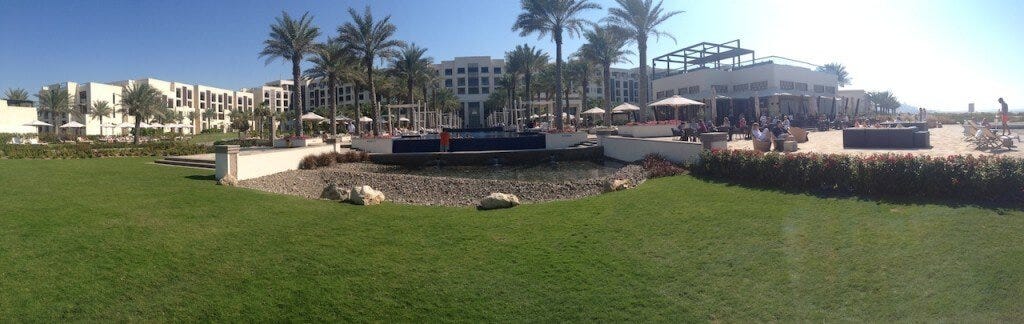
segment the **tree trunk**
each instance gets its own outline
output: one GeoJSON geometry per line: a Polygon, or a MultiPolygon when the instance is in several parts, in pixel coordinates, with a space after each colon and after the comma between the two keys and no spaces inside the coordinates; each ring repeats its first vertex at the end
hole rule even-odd
{"type": "MultiPolygon", "coordinates": [[[[649,93],[649,85],[650,81],[647,69],[648,68],[647,61],[647,35],[637,35],[639,57],[640,63],[640,83],[639,87],[640,95],[640,100],[639,105],[642,109],[647,106],[650,100],[648,93],[649,93]]],[[[645,122],[647,117],[643,114],[644,110],[641,110],[640,117],[640,122],[645,122]]],[[[629,91],[628,87],[626,91],[629,91]]]]}
{"type": "Polygon", "coordinates": [[[603,92],[605,115],[605,126],[611,126],[613,115],[611,104],[610,79],[611,75],[610,68],[610,64],[605,64],[603,67],[603,92]]]}
{"type": "Polygon", "coordinates": [[[359,97],[361,93],[361,89],[358,82],[354,82],[354,89],[355,91],[353,95],[354,97],[355,108],[356,116],[354,117],[354,121],[356,124],[356,131],[354,135],[358,137],[361,133],[361,123],[360,118],[362,118],[360,102],[359,97]]]}
{"type": "Polygon", "coordinates": [[[336,85],[336,77],[332,75],[328,79],[328,84],[330,91],[331,96],[329,99],[330,106],[330,110],[331,136],[337,136],[337,122],[336,118],[337,112],[337,101],[338,93],[336,85]]]}
{"type": "Polygon", "coordinates": [[[380,122],[381,114],[380,107],[377,103],[376,90],[373,78],[373,61],[372,57],[364,61],[367,69],[367,81],[370,87],[371,94],[370,97],[371,103],[374,113],[374,119],[371,126],[373,131],[374,136],[380,136],[380,122]]]}
{"type": "MultiPolygon", "coordinates": [[[[414,83],[412,78],[410,78],[407,82],[407,90],[408,100],[407,104],[412,104],[414,100],[413,95],[414,83]]],[[[414,114],[410,114],[410,119],[409,123],[412,125],[415,125],[415,114],[413,113],[414,114]]],[[[410,108],[406,108],[408,112],[410,108]]]]}
{"type": "Polygon", "coordinates": [[[564,125],[562,115],[564,107],[562,102],[563,80],[563,74],[562,67],[563,69],[562,56],[562,41],[560,32],[556,31],[555,35],[556,51],[556,68],[555,111],[555,126],[558,131],[563,131],[564,125]]]}
{"type": "Polygon", "coordinates": [[[300,110],[300,104],[297,100],[301,100],[299,93],[299,85],[301,78],[301,72],[300,68],[301,58],[297,57],[292,59],[292,73],[293,79],[292,94],[290,104],[293,112],[295,112],[297,125],[296,135],[300,137],[303,136],[303,130],[301,118],[302,113],[300,110]]]}
{"type": "Polygon", "coordinates": [[[135,127],[133,130],[134,135],[133,138],[133,143],[134,145],[138,145],[140,143],[140,139],[141,121],[142,120],[141,116],[135,115],[135,127]]]}
{"type": "Polygon", "coordinates": [[[589,104],[588,88],[589,86],[590,69],[591,65],[587,64],[581,82],[581,103],[580,107],[577,111],[577,123],[582,124],[583,118],[581,113],[590,108],[586,108],[589,104]]]}
{"type": "MultiPolygon", "coordinates": [[[[430,102],[428,102],[428,89],[426,84],[424,84],[421,89],[422,90],[422,94],[423,102],[420,113],[424,113],[428,111],[429,111],[429,106],[430,102]]],[[[427,125],[428,119],[424,118],[422,122],[424,128],[426,128],[430,125],[427,125]]],[[[415,126],[415,123],[412,124],[415,126]]],[[[415,130],[418,131],[418,129],[415,130]]]]}
{"type": "Polygon", "coordinates": [[[275,124],[276,120],[276,114],[271,114],[270,119],[270,140],[272,141],[277,138],[276,137],[276,128],[275,124]]]}

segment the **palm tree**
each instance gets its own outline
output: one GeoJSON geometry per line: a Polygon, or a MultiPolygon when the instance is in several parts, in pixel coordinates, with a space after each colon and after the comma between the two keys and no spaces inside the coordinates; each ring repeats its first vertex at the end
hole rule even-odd
{"type": "Polygon", "coordinates": [[[238,109],[230,112],[231,125],[234,129],[238,131],[238,137],[240,140],[244,139],[243,134],[249,130],[250,126],[249,124],[251,119],[253,118],[253,113],[254,112],[242,109],[238,109]]]}
{"type": "MultiPolygon", "coordinates": [[[[193,110],[188,113],[188,119],[193,129],[193,134],[195,134],[199,132],[197,130],[195,126],[195,121],[201,118],[201,114],[197,111],[193,110]]],[[[201,128],[201,124],[200,122],[200,126],[201,128]]]]}
{"type": "Polygon", "coordinates": [[[564,126],[561,114],[563,109],[561,101],[562,83],[562,45],[564,36],[572,37],[579,34],[586,22],[580,15],[586,10],[595,9],[600,9],[600,6],[587,0],[521,0],[522,13],[520,13],[512,27],[513,31],[520,30],[520,37],[535,33],[541,38],[550,33],[556,47],[555,88],[555,120],[556,128],[561,130],[564,126]]]}
{"type": "Polygon", "coordinates": [[[98,119],[101,124],[100,129],[102,137],[103,134],[103,118],[109,116],[113,117],[114,112],[114,108],[108,103],[110,102],[100,100],[93,102],[90,108],[90,113],[93,119],[98,119]]]}
{"type": "MultiPolygon", "coordinates": [[[[391,58],[395,53],[395,48],[405,44],[401,41],[392,39],[396,30],[395,24],[390,23],[391,16],[389,15],[380,20],[375,20],[368,5],[362,16],[350,7],[348,11],[353,21],[346,23],[338,28],[340,34],[339,38],[353,54],[361,60],[366,73],[366,82],[370,87],[371,96],[372,100],[377,101],[377,91],[374,80],[374,59],[379,58],[391,58]]],[[[379,103],[374,102],[373,107],[376,119],[373,125],[374,135],[379,135],[380,108],[379,103]]]]}
{"type": "Polygon", "coordinates": [[[869,101],[873,104],[879,109],[887,114],[894,114],[901,104],[891,91],[882,91],[880,92],[868,92],[867,95],[869,101]]]}
{"type": "Polygon", "coordinates": [[[267,120],[273,115],[273,112],[265,102],[259,102],[254,106],[253,111],[253,115],[258,122],[253,123],[259,125],[257,131],[262,138],[267,120]]]}
{"type": "Polygon", "coordinates": [[[589,77],[591,72],[591,62],[587,60],[577,57],[571,58],[567,65],[567,78],[569,86],[565,89],[565,100],[567,107],[569,104],[569,98],[571,92],[579,90],[580,108],[575,112],[578,119],[579,118],[579,114],[586,106],[586,100],[587,98],[586,91],[589,81],[589,77]]]}
{"type": "MultiPolygon", "coordinates": [[[[396,56],[391,60],[391,67],[392,73],[404,82],[406,89],[406,103],[411,104],[415,101],[413,91],[418,81],[423,81],[427,75],[432,75],[435,71],[432,66],[433,62],[433,58],[425,56],[427,49],[418,46],[414,43],[403,46],[396,56]]],[[[415,125],[415,114],[411,114],[410,124],[415,125]]]]}
{"type": "Polygon", "coordinates": [[[202,114],[203,118],[207,121],[207,129],[212,128],[213,124],[212,125],[213,120],[217,118],[219,116],[218,115],[217,111],[213,108],[208,108],[204,110],[203,110],[202,114]]]}
{"type": "Polygon", "coordinates": [[[630,62],[626,56],[633,54],[631,51],[624,49],[627,39],[625,31],[618,27],[608,24],[604,26],[596,25],[591,29],[585,32],[584,37],[587,41],[580,49],[578,53],[580,57],[590,61],[595,62],[601,67],[604,99],[603,101],[605,110],[604,119],[606,125],[610,125],[612,116],[611,105],[612,100],[611,93],[611,65],[618,63],[630,62]]]}
{"type": "Polygon", "coordinates": [[[442,88],[439,90],[435,91],[434,95],[435,97],[434,101],[436,106],[438,110],[438,116],[441,116],[445,113],[449,113],[457,107],[458,107],[460,103],[458,98],[450,89],[446,88],[442,88]]]}
{"type": "Polygon", "coordinates": [[[331,135],[337,135],[337,127],[336,123],[337,109],[337,96],[338,98],[337,86],[346,68],[352,61],[351,57],[340,42],[333,40],[328,40],[326,43],[317,45],[314,56],[307,60],[315,65],[306,71],[307,75],[312,78],[317,78],[327,81],[329,98],[329,118],[331,125],[331,135]]]}
{"type": "Polygon", "coordinates": [[[121,103],[123,114],[134,116],[135,121],[134,136],[133,143],[138,146],[142,121],[166,114],[169,110],[165,107],[165,103],[159,91],[146,83],[130,84],[123,89],[121,103]]]}
{"type": "MultiPolygon", "coordinates": [[[[276,23],[270,26],[271,30],[268,39],[264,41],[264,48],[259,55],[267,58],[266,65],[278,58],[291,61],[292,67],[293,84],[291,89],[292,94],[290,102],[291,110],[299,112],[302,96],[299,90],[302,77],[300,66],[305,54],[313,53],[315,47],[315,40],[320,34],[319,28],[312,26],[312,18],[307,11],[297,20],[293,19],[287,12],[282,12],[282,17],[275,18],[276,23]]],[[[302,130],[300,126],[297,135],[302,136],[302,130]]],[[[301,126],[301,120],[295,121],[301,126]]],[[[297,116],[301,116],[300,112],[297,116]]]]}
{"type": "Polygon", "coordinates": [[[508,62],[507,70],[515,75],[522,74],[526,93],[522,96],[528,101],[534,100],[532,87],[534,83],[533,77],[536,73],[540,73],[547,65],[549,60],[549,56],[541,50],[531,46],[524,44],[518,46],[510,52],[506,52],[506,62],[508,62]]]}
{"type": "Polygon", "coordinates": [[[822,72],[832,74],[837,77],[838,85],[840,87],[844,87],[851,84],[852,80],[849,75],[845,68],[842,64],[835,62],[820,66],[816,69],[818,72],[822,72]]]}
{"type": "MultiPolygon", "coordinates": [[[[683,12],[681,11],[672,11],[666,12],[662,7],[663,1],[659,0],[655,5],[652,0],[616,0],[619,8],[609,8],[609,16],[606,21],[612,25],[626,28],[632,39],[637,44],[640,63],[640,82],[639,86],[641,105],[644,106],[650,103],[649,89],[650,81],[648,73],[647,58],[648,37],[653,35],[657,39],[664,36],[676,42],[673,36],[659,30],[658,26],[670,18],[683,12]]],[[[640,118],[645,119],[642,113],[640,118]]]]}
{"type": "Polygon", "coordinates": [[[55,124],[53,127],[54,134],[57,134],[58,130],[56,123],[58,123],[57,115],[59,115],[70,120],[69,114],[72,112],[71,106],[75,100],[73,96],[69,94],[67,89],[58,87],[40,91],[40,93],[36,95],[39,101],[40,110],[51,112],[52,120],[55,124]]]}
{"type": "Polygon", "coordinates": [[[5,96],[6,100],[19,100],[23,101],[28,100],[29,93],[25,89],[17,88],[8,88],[5,92],[5,96]]]}

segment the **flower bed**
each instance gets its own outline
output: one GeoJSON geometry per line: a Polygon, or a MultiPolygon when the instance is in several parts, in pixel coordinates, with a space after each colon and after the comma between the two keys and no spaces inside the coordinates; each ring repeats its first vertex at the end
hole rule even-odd
{"type": "Polygon", "coordinates": [[[155,142],[136,145],[129,143],[92,143],[33,145],[0,144],[0,158],[15,159],[63,159],[82,158],[115,157],[159,156],[178,155],[186,155],[206,153],[212,153],[212,147],[208,146],[181,142],[155,142]]]}
{"type": "Polygon", "coordinates": [[[701,162],[692,170],[693,174],[736,182],[789,190],[808,191],[832,191],[880,197],[905,198],[924,198],[976,201],[1024,202],[1024,159],[984,156],[951,156],[944,158],[911,155],[881,154],[862,157],[834,154],[802,153],[792,154],[765,153],[736,150],[716,150],[701,152],[701,162]]]}

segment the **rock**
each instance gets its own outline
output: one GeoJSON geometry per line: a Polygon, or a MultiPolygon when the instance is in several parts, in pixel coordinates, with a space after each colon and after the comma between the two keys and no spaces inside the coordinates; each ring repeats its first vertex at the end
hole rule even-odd
{"type": "Polygon", "coordinates": [[[238,181],[233,175],[227,174],[229,175],[226,175],[217,182],[218,185],[227,186],[231,186],[233,187],[238,185],[238,181]]]}
{"type": "Polygon", "coordinates": [[[385,195],[381,192],[373,189],[372,187],[363,185],[365,186],[358,186],[352,189],[350,195],[350,201],[355,204],[360,205],[378,205],[386,199],[385,195]]]}
{"type": "Polygon", "coordinates": [[[478,209],[483,210],[510,208],[514,207],[520,204],[520,200],[516,195],[500,193],[491,193],[491,194],[481,199],[478,206],[478,209]]]}
{"type": "Polygon", "coordinates": [[[320,198],[325,199],[339,201],[346,201],[350,199],[351,193],[351,189],[338,186],[334,184],[331,184],[324,188],[321,194],[320,198]]]}
{"type": "Polygon", "coordinates": [[[605,183],[604,192],[610,192],[623,190],[632,187],[630,180],[626,179],[614,178],[616,179],[610,179],[605,183]]]}

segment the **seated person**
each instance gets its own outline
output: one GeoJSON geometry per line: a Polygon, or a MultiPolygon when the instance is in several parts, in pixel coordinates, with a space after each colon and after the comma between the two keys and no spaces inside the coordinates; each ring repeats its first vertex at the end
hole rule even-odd
{"type": "Polygon", "coordinates": [[[784,139],[789,138],[790,134],[787,128],[785,128],[781,122],[777,122],[771,129],[771,132],[776,139],[784,139]]]}
{"type": "Polygon", "coordinates": [[[766,133],[767,132],[762,131],[759,125],[759,123],[753,123],[751,129],[752,129],[751,133],[752,135],[756,140],[764,142],[764,141],[768,141],[768,137],[766,133]]]}
{"type": "Polygon", "coordinates": [[[782,126],[788,131],[788,130],[791,126],[791,122],[788,116],[786,118],[785,116],[782,122],[782,126]]]}

